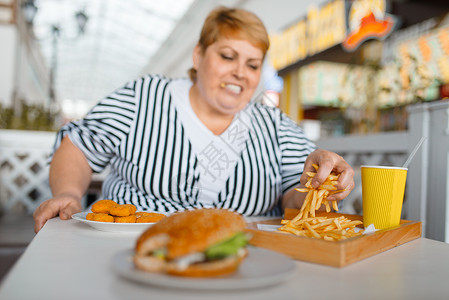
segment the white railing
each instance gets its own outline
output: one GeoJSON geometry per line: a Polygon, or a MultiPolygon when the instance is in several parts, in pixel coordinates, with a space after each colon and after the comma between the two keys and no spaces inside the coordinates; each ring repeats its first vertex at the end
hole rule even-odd
{"type": "Polygon", "coordinates": [[[43,201],[50,198],[51,194],[48,183],[48,172],[49,168],[47,161],[55,139],[55,132],[49,132],[12,130],[0,130],[0,199],[1,209],[6,211],[31,212],[43,201]]]}
{"type": "MultiPolygon", "coordinates": [[[[48,199],[52,196],[48,181],[49,169],[48,159],[51,153],[56,136],[56,132],[29,131],[14,130],[0,130],[0,212],[13,212],[31,214],[39,204],[48,199]]],[[[82,200],[82,206],[85,207],[100,197],[101,193],[101,185],[107,173],[107,170],[100,174],[93,174],[92,178],[92,182],[85,196],[82,200]]]]}

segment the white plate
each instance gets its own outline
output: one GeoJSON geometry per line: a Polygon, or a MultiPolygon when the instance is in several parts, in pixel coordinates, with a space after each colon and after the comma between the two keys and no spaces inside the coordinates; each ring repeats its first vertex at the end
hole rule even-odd
{"type": "Polygon", "coordinates": [[[120,252],[113,256],[112,262],[114,271],[119,275],[130,280],[146,284],[162,287],[201,290],[224,290],[249,289],[263,287],[278,284],[288,278],[294,273],[295,265],[291,259],[279,253],[256,247],[248,247],[249,254],[240,266],[237,272],[227,277],[209,278],[194,278],[171,276],[166,274],[145,272],[136,268],[132,262],[133,250],[128,250],[120,252]]]}
{"type": "Polygon", "coordinates": [[[110,232],[142,232],[146,229],[156,223],[120,223],[102,222],[87,220],[86,216],[89,212],[81,212],[73,215],[72,214],[72,218],[76,220],[84,223],[98,230],[110,232]]]}

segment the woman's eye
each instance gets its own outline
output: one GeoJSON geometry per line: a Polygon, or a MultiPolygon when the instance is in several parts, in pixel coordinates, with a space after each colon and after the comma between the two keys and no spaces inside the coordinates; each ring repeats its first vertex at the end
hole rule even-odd
{"type": "Polygon", "coordinates": [[[221,57],[226,60],[231,60],[234,58],[232,56],[226,55],[225,54],[221,54],[221,57]]]}
{"type": "Polygon", "coordinates": [[[260,68],[259,65],[249,65],[250,68],[254,70],[258,70],[260,68]]]}

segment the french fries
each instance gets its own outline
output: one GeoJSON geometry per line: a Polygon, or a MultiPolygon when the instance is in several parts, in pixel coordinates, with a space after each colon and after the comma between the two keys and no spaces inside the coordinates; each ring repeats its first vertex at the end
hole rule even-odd
{"type": "MultiPolygon", "coordinates": [[[[338,206],[336,201],[332,201],[327,200],[327,196],[344,191],[342,190],[337,190],[336,186],[338,182],[339,175],[331,173],[323,184],[316,189],[313,188],[311,184],[312,180],[316,174],[316,172],[308,172],[306,173],[309,177],[307,183],[305,184],[306,188],[297,188],[296,190],[300,192],[306,192],[308,193],[302,206],[299,215],[295,218],[301,219],[302,217],[307,218],[309,214],[314,217],[315,215],[315,211],[319,209],[323,203],[324,204],[327,212],[331,212],[331,205],[334,210],[338,212],[338,206]],[[332,202],[332,204],[328,203],[332,202]]],[[[318,170],[318,166],[316,164],[312,164],[316,171],[318,170]]]]}
{"type": "MultiPolygon", "coordinates": [[[[297,216],[291,220],[282,220],[283,226],[278,229],[281,232],[289,233],[301,236],[310,237],[332,241],[336,241],[355,236],[361,235],[362,231],[356,232],[355,227],[363,222],[359,221],[352,221],[343,216],[334,218],[322,217],[316,217],[315,212],[324,204],[327,212],[331,212],[331,207],[338,212],[338,206],[336,201],[330,201],[326,198],[330,195],[344,191],[342,190],[337,190],[336,186],[338,182],[339,175],[331,173],[323,184],[316,189],[312,187],[311,182],[317,172],[306,172],[309,177],[307,183],[305,184],[306,188],[297,188],[296,190],[300,192],[307,192],[304,202],[297,216]]],[[[318,171],[318,165],[312,164],[316,171],[318,171]]]]}

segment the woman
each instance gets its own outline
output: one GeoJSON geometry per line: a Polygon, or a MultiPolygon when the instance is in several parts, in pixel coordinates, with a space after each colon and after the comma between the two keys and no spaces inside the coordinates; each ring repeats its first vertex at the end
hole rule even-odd
{"type": "Polygon", "coordinates": [[[306,138],[300,128],[278,109],[251,102],[260,79],[263,61],[269,46],[268,35],[262,22],[253,14],[243,10],[220,7],[212,11],[205,21],[198,43],[193,52],[193,68],[189,71],[190,79],[173,80],[159,76],[149,75],[129,83],[99,102],[83,120],[67,124],[59,131],[50,169],[50,183],[54,197],[41,204],[34,213],[35,231],[39,231],[47,220],[59,215],[61,219],[69,219],[73,213],[81,211],[81,200],[89,185],[92,172],[100,172],[109,164],[111,171],[103,184],[103,197],[121,203],[133,203],[140,210],[167,212],[204,207],[220,207],[236,211],[245,215],[280,215],[284,207],[300,207],[305,194],[296,192],[294,188],[307,179],[302,170],[311,171],[314,163],[320,167],[312,185],[319,186],[332,171],[340,173],[338,188],[347,190],[332,196],[336,201],[345,198],[353,188],[353,170],[341,157],[331,152],[319,150],[306,138]]]}

